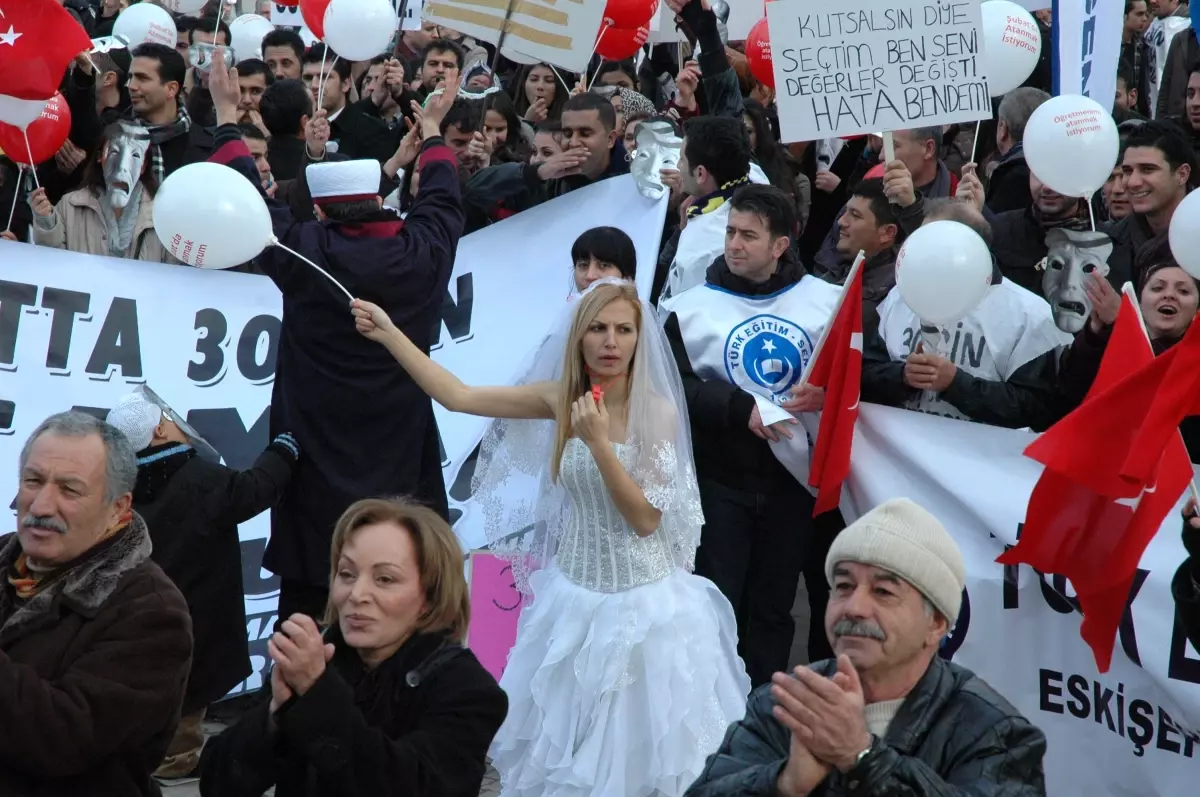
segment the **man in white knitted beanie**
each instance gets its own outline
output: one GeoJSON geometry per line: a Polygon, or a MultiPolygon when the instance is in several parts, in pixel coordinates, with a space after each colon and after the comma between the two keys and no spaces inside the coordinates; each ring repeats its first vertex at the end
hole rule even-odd
{"type": "Polygon", "coordinates": [[[774,795],[800,797],[819,791],[822,797],[897,794],[1003,794],[1007,797],[1044,797],[1045,736],[1002,697],[972,673],[937,656],[940,644],[959,616],[965,581],[963,558],[953,538],[933,515],[908,499],[892,499],[857,519],[836,538],[825,562],[832,590],[824,623],[837,659],[775,675],[771,684],[755,690],[749,698],[746,717],[729,729],[721,747],[684,797],[722,797],[736,795],[774,795]]]}

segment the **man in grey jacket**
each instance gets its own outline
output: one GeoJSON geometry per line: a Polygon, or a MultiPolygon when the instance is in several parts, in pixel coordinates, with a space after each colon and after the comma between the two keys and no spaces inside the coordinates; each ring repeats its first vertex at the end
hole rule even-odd
{"type": "Polygon", "coordinates": [[[1043,765],[1046,737],[993,689],[969,671],[940,659],[938,646],[959,617],[964,585],[964,563],[957,545],[937,519],[908,499],[892,499],[864,515],[837,536],[826,560],[826,575],[833,587],[824,624],[838,658],[774,676],[773,682],[750,693],[746,717],[728,729],[724,741],[684,797],[782,797],[904,794],[919,797],[954,794],[1045,797],[1043,765]]]}

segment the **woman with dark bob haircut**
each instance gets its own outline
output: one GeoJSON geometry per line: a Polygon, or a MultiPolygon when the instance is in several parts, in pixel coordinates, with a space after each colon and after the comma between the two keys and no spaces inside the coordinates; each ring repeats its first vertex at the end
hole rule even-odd
{"type": "Polygon", "coordinates": [[[572,248],[573,277],[575,290],[581,293],[594,282],[606,277],[626,279],[633,282],[636,277],[636,249],[630,237],[623,231],[615,227],[603,226],[588,229],[578,237],[572,248]]]}
{"type": "Polygon", "coordinates": [[[314,619],[297,614],[286,620],[267,645],[273,661],[270,704],[252,711],[205,747],[201,762],[201,794],[207,797],[257,797],[274,785],[277,797],[321,797],[336,795],[428,797],[477,797],[485,771],[487,749],[507,713],[507,696],[463,643],[471,616],[461,548],[450,526],[432,510],[403,499],[365,499],[352,504],[337,522],[332,540],[330,596],[323,635],[314,619]]]}

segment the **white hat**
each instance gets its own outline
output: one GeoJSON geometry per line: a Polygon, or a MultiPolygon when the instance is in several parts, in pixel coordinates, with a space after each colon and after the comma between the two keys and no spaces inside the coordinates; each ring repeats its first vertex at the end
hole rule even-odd
{"type": "Polygon", "coordinates": [[[965,569],[961,553],[956,543],[944,527],[932,514],[909,499],[902,498],[887,501],[856,520],[836,537],[828,554],[825,566],[827,579],[832,586],[835,567],[840,562],[854,562],[882,568],[905,580],[925,596],[953,627],[959,614],[965,582],[965,569]]]}
{"type": "Polygon", "coordinates": [[[144,393],[138,392],[123,396],[114,408],[110,410],[107,416],[107,422],[118,429],[125,435],[136,453],[150,446],[153,431],[162,420],[162,408],[148,399],[144,393]]]}
{"type": "Polygon", "coordinates": [[[316,204],[360,201],[379,197],[382,170],[378,161],[365,159],[346,161],[311,164],[306,168],[306,176],[311,196],[316,204]]]}

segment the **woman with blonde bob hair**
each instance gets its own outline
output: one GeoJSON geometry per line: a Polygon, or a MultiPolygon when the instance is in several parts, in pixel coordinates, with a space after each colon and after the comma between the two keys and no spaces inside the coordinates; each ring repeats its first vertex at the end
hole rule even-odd
{"type": "Polygon", "coordinates": [[[492,677],[463,646],[470,618],[469,595],[463,572],[463,553],[451,528],[435,511],[407,500],[378,498],[357,501],[340,517],[333,534],[330,596],[323,635],[311,618],[297,614],[288,618],[267,645],[273,661],[271,704],[244,716],[238,723],[205,747],[201,763],[201,794],[225,797],[260,795],[274,784],[277,797],[321,797],[341,794],[476,797],[485,773],[487,749],[506,715],[508,699],[492,677]]]}
{"type": "Polygon", "coordinates": [[[502,779],[502,795],[681,795],[702,770],[706,756],[717,748],[725,727],[742,716],[750,683],[736,651],[736,627],[731,607],[714,585],[690,573],[703,521],[692,461],[689,427],[681,381],[664,335],[631,283],[607,278],[595,283],[564,311],[516,387],[469,387],[413,346],[378,307],[358,300],[353,307],[359,332],[386,346],[421,388],[449,410],[495,418],[483,441],[473,483],[473,498],[481,504],[492,548],[511,559],[518,588],[535,599],[525,608],[501,683],[512,704],[489,754],[502,779]]]}

